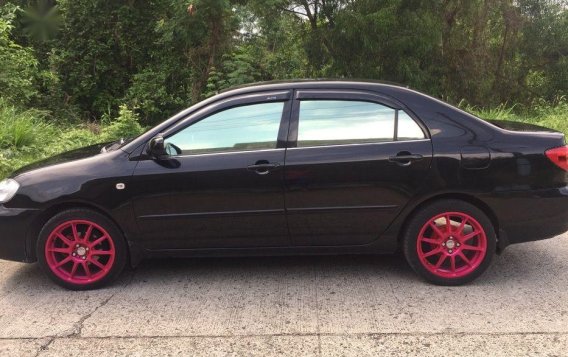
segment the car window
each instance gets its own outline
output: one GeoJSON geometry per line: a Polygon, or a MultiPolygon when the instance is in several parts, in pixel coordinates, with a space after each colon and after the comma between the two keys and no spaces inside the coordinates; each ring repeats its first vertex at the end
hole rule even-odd
{"type": "Polygon", "coordinates": [[[398,127],[397,140],[415,140],[424,139],[425,135],[423,131],[417,123],[404,111],[400,110],[398,116],[398,127]]]}
{"type": "Polygon", "coordinates": [[[279,129],[284,106],[284,102],[274,102],[248,105],[230,108],[209,116],[195,123],[166,139],[166,146],[171,148],[171,144],[177,148],[177,154],[187,155],[192,154],[215,153],[237,151],[245,151],[276,148],[279,129]]]}
{"type": "MultiPolygon", "coordinates": [[[[332,100],[308,100],[300,102],[300,108],[297,147],[303,147],[348,144],[391,142],[395,140],[395,123],[397,110],[377,103],[358,101],[332,100]]],[[[399,125],[398,140],[407,139],[423,139],[424,135],[421,129],[412,118],[402,111],[399,111],[399,125]]]]}

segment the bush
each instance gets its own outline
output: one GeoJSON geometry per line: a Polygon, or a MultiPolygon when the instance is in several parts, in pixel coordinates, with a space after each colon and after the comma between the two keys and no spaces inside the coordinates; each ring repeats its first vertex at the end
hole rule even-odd
{"type": "Polygon", "coordinates": [[[0,91],[3,99],[15,104],[22,105],[28,104],[30,100],[34,99],[38,94],[36,83],[37,78],[40,74],[38,67],[38,62],[30,48],[23,47],[14,42],[11,38],[11,34],[13,27],[12,23],[16,9],[14,6],[7,10],[1,8],[0,17],[0,91]]]}
{"type": "Polygon", "coordinates": [[[0,179],[6,176],[12,171],[30,163],[70,150],[103,142],[107,142],[139,135],[143,130],[139,123],[137,114],[125,106],[121,106],[119,116],[109,124],[105,124],[100,129],[94,125],[83,125],[77,126],[50,124],[46,121],[47,113],[36,110],[21,111],[0,98],[0,179]]]}
{"type": "Polygon", "coordinates": [[[139,123],[139,116],[125,105],[121,105],[119,111],[119,116],[107,126],[103,127],[101,135],[102,141],[111,141],[123,138],[129,138],[137,136],[143,132],[143,128],[139,123]]]}

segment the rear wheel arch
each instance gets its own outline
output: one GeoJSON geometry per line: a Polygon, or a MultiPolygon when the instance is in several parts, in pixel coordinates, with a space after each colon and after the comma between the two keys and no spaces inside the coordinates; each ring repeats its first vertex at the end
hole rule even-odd
{"type": "Polygon", "coordinates": [[[499,221],[495,213],[486,203],[472,195],[461,193],[446,193],[437,195],[424,200],[414,207],[410,213],[405,218],[398,235],[398,251],[402,248],[403,239],[409,223],[414,216],[425,207],[437,201],[444,200],[457,200],[466,202],[478,208],[488,217],[492,224],[498,241],[498,247],[500,247],[499,242],[501,237],[499,221]]]}

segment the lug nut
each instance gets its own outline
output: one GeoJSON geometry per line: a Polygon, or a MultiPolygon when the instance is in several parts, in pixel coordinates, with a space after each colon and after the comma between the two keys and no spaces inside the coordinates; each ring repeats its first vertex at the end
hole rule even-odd
{"type": "Polygon", "coordinates": [[[450,253],[453,253],[453,250],[451,249],[450,248],[448,252],[450,253]]]}
{"type": "Polygon", "coordinates": [[[85,260],[87,258],[84,256],[82,256],[82,259],[85,260]]]}
{"type": "Polygon", "coordinates": [[[446,243],[444,242],[443,241],[442,246],[446,246],[446,243]]]}
{"type": "Polygon", "coordinates": [[[460,247],[460,243],[457,243],[457,247],[460,247]]]}
{"type": "Polygon", "coordinates": [[[72,256],[76,256],[76,253],[74,252],[73,251],[72,256]]]}

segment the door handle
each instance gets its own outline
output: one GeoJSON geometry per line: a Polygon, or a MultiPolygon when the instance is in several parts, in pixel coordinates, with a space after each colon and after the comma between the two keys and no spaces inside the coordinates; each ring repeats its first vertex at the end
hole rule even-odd
{"type": "Polygon", "coordinates": [[[403,152],[398,154],[394,156],[389,157],[389,161],[392,162],[396,163],[401,166],[409,166],[415,161],[419,161],[423,159],[423,156],[419,154],[412,154],[403,152]]]}
{"type": "Polygon", "coordinates": [[[263,175],[267,174],[271,171],[278,168],[281,165],[278,163],[271,163],[265,160],[260,160],[255,163],[256,164],[250,165],[246,168],[251,171],[255,171],[258,174],[263,175]]]}

